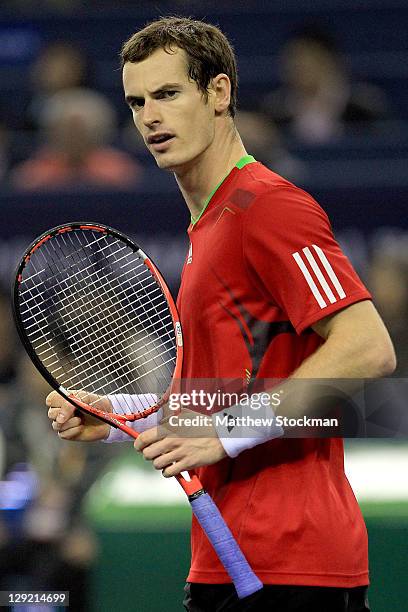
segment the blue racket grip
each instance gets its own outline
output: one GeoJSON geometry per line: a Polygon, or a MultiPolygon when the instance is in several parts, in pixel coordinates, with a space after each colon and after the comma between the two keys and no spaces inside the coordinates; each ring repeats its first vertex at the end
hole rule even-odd
{"type": "Polygon", "coordinates": [[[217,507],[208,493],[204,492],[194,499],[190,500],[193,512],[211,543],[224,567],[233,581],[237,594],[240,599],[246,597],[259,590],[263,587],[262,583],[254,573],[251,568],[220,513],[217,507]]]}

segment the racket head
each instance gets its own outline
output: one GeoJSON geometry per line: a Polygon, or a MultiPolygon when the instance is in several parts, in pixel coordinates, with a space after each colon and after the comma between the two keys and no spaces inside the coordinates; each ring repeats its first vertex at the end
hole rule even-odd
{"type": "Polygon", "coordinates": [[[71,222],[53,228],[44,233],[31,243],[22,256],[17,266],[12,287],[12,310],[18,334],[31,360],[50,385],[78,408],[115,426],[120,426],[114,416],[98,409],[98,398],[86,405],[81,399],[83,392],[102,397],[115,395],[129,419],[142,418],[156,411],[165,403],[181,377],[183,342],[180,322],[175,303],[161,274],[153,262],[130,238],[118,231],[103,224],[91,222],[71,222]],[[72,390],[82,391],[77,399],[72,390]]]}

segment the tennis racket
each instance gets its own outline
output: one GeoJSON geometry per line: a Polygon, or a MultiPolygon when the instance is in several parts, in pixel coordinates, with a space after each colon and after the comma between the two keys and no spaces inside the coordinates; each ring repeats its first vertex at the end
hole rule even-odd
{"type": "MultiPolygon", "coordinates": [[[[20,338],[33,363],[49,384],[80,411],[103,421],[137,439],[138,434],[127,423],[150,415],[162,407],[181,379],[183,344],[181,327],[175,304],[163,278],[154,264],[140,248],[122,233],[98,223],[75,222],[53,228],[40,236],[28,247],[17,267],[12,296],[14,317],[20,338]],[[104,411],[101,399],[114,395],[125,412],[124,416],[104,411]],[[97,398],[88,404],[75,395],[72,389],[91,394],[97,398]]],[[[253,572],[216,506],[194,473],[184,472],[175,477],[189,498],[193,512],[209,539],[235,586],[239,598],[245,597],[262,588],[262,584],[253,572]]]]}

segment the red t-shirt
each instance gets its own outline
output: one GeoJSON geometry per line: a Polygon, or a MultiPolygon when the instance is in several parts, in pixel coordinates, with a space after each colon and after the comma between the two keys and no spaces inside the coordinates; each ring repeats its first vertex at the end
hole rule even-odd
{"type": "MultiPolygon", "coordinates": [[[[310,328],[311,324],[347,306],[370,296],[335,240],[326,214],[311,196],[257,162],[234,168],[214,194],[198,222],[189,228],[190,248],[183,270],[178,302],[185,343],[183,378],[243,379],[249,373],[252,378],[286,378],[323,342],[310,328]]],[[[351,587],[368,584],[367,533],[359,508],[344,472],[342,439],[277,439],[243,452],[235,459],[226,458],[217,464],[200,468],[197,475],[213,498],[255,572],[265,584],[276,584],[351,587]]],[[[231,581],[197,522],[193,518],[192,535],[192,562],[188,581],[202,583],[225,583],[231,581]]]]}

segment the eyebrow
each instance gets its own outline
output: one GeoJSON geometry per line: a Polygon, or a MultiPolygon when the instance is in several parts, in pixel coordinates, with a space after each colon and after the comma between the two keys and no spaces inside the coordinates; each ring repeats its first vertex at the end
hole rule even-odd
{"type": "MultiPolygon", "coordinates": [[[[156,95],[166,90],[182,87],[180,83],[165,83],[157,89],[148,93],[152,94],[150,95],[156,95]]],[[[125,99],[126,103],[130,104],[136,100],[144,100],[143,96],[126,95],[125,99]]]]}

